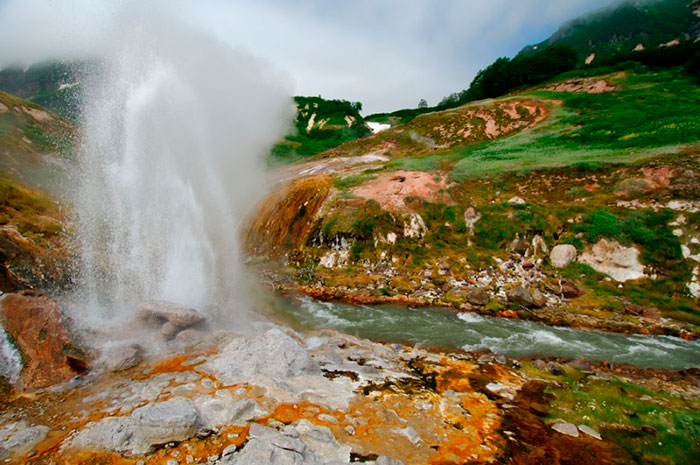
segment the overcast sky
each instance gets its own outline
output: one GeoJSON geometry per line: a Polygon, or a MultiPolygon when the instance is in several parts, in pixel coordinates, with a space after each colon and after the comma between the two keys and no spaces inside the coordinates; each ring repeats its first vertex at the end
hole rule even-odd
{"type": "MultiPolygon", "coordinates": [[[[611,0],[221,0],[174,0],[164,4],[184,19],[209,31],[223,41],[266,59],[287,75],[296,94],[340,98],[364,102],[364,114],[415,106],[422,97],[433,105],[446,95],[466,87],[477,71],[501,56],[513,56],[525,45],[546,39],[564,21],[609,4],[611,0]]],[[[73,57],[95,52],[102,46],[100,33],[112,18],[120,2],[93,0],[0,0],[0,66],[11,61],[32,61],[52,56],[73,57]]]]}

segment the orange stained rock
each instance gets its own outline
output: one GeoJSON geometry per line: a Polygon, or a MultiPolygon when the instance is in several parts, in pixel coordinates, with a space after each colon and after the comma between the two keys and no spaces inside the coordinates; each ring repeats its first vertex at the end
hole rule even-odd
{"type": "Polygon", "coordinates": [[[328,196],[333,178],[327,175],[319,175],[295,180],[283,188],[272,193],[259,207],[258,213],[244,235],[244,245],[248,253],[276,257],[283,253],[285,248],[295,249],[303,244],[311,230],[315,216],[328,196]]]}
{"type": "Polygon", "coordinates": [[[48,297],[28,292],[7,295],[0,306],[0,324],[16,343],[22,357],[24,366],[21,372],[19,384],[19,389],[35,389],[65,382],[79,374],[84,374],[87,370],[87,363],[80,359],[84,357],[74,343],[64,325],[57,302],[48,297]]]}
{"type": "Polygon", "coordinates": [[[180,372],[193,371],[193,368],[190,366],[183,366],[182,364],[188,360],[189,356],[185,354],[168,359],[161,362],[152,368],[151,373],[156,374],[176,372],[180,372]]]}

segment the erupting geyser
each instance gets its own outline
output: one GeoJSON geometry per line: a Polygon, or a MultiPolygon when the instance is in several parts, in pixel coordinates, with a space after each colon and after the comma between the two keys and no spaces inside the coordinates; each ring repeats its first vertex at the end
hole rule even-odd
{"type": "Polygon", "coordinates": [[[100,60],[99,70],[85,86],[80,180],[75,201],[81,260],[80,266],[81,300],[90,307],[85,317],[118,323],[142,300],[161,299],[205,310],[215,303],[223,314],[235,312],[236,284],[239,280],[238,223],[253,204],[262,179],[261,160],[271,145],[281,137],[293,111],[286,84],[263,62],[243,52],[235,50],[191,26],[175,20],[166,11],[143,8],[131,3],[116,15],[113,25],[106,31],[111,47],[100,60]]]}

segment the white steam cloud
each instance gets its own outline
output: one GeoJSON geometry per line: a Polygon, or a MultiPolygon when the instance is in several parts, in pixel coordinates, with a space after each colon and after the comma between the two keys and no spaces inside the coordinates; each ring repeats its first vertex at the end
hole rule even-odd
{"type": "Polygon", "coordinates": [[[80,246],[80,300],[85,308],[79,319],[95,327],[126,322],[139,301],[161,299],[205,310],[216,322],[241,319],[238,225],[262,188],[264,157],[273,143],[285,134],[294,112],[287,80],[266,63],[241,50],[234,49],[177,16],[179,2],[87,2],[33,2],[33,16],[21,16],[25,9],[11,2],[1,14],[15,8],[14,17],[41,23],[59,22],[56,27],[38,34],[23,34],[11,53],[3,53],[3,62],[52,58],[67,59],[88,55],[97,58],[99,65],[83,83],[84,95],[79,184],[74,201],[80,246]]]}

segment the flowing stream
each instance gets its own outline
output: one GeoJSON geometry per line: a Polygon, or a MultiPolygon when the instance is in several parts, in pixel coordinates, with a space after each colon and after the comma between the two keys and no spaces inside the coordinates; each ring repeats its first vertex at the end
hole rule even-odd
{"type": "Polygon", "coordinates": [[[338,303],[321,302],[308,298],[297,300],[280,300],[274,310],[293,326],[308,329],[318,329],[329,328],[371,340],[410,343],[421,345],[456,348],[472,351],[488,349],[494,352],[516,357],[537,356],[556,356],[570,358],[584,357],[593,360],[630,364],[640,367],[679,369],[700,366],[700,341],[688,341],[668,336],[629,335],[549,326],[534,322],[490,317],[467,313],[459,313],[441,307],[409,308],[388,305],[376,306],[361,306],[338,303]]]}

